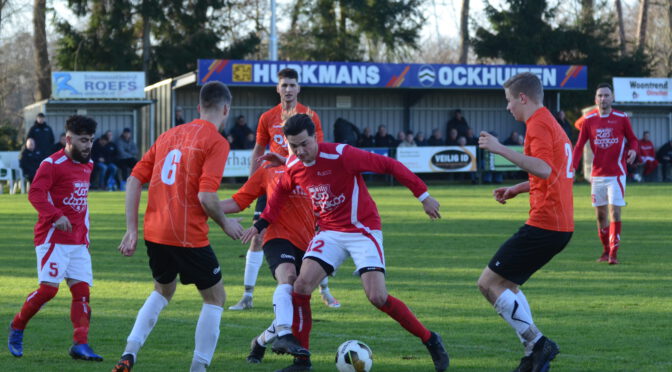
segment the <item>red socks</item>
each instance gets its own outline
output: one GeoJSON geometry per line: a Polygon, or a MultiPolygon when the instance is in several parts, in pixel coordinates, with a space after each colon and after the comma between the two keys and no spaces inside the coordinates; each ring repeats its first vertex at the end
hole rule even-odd
{"type": "Polygon", "coordinates": [[[88,336],[91,313],[91,309],[89,305],[89,285],[85,282],[80,282],[70,287],[71,295],[72,293],[71,314],[71,320],[74,328],[73,339],[75,343],[82,344],[88,343],[88,336]]]}
{"type": "Polygon", "coordinates": [[[294,309],[294,315],[292,327],[293,334],[297,339],[302,347],[309,349],[309,343],[310,333],[312,326],[312,314],[310,304],[311,295],[303,295],[292,291],[292,298],[294,309]]]}
{"type": "Polygon", "coordinates": [[[615,257],[619,247],[620,243],[621,221],[611,222],[609,232],[609,238],[610,256],[615,257]]]}
{"type": "Polygon", "coordinates": [[[392,318],[398,322],[401,326],[414,335],[418,337],[425,343],[430,339],[431,333],[416,317],[405,304],[405,303],[397,299],[390,295],[389,294],[384,305],[379,309],[387,314],[392,318]]]}
{"type": "Polygon", "coordinates": [[[603,256],[604,254],[608,255],[610,250],[610,226],[608,225],[607,227],[603,228],[598,228],[598,233],[601,241],[603,245],[603,256]]]}
{"type": "Polygon", "coordinates": [[[35,291],[29,294],[19,313],[16,314],[11,325],[13,329],[24,330],[30,319],[39,311],[42,306],[56,295],[58,291],[58,287],[55,287],[44,284],[40,284],[40,287],[35,291]]]}

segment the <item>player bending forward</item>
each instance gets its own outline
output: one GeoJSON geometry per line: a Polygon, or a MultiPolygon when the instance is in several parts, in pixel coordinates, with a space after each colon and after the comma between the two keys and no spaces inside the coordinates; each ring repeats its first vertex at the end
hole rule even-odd
{"type": "Polygon", "coordinates": [[[66,144],[64,149],[57,152],[43,160],[35,176],[28,195],[29,200],[39,214],[35,229],[34,243],[36,247],[39,288],[28,296],[21,309],[10,324],[8,345],[10,353],[17,358],[23,356],[23,334],[28,322],[58,291],[60,282],[65,279],[72,295],[71,318],[74,330],[74,343],[69,352],[72,358],[90,361],[103,361],[102,357],[94,353],[88,344],[88,336],[91,312],[89,303],[90,287],[93,281],[91,259],[89,248],[89,223],[88,196],[89,184],[93,163],[90,159],[93,137],[97,124],[94,120],[87,117],[74,115],[66,121],[66,144]]]}
{"type": "MultiPolygon", "coordinates": [[[[422,204],[425,211],[432,219],[440,218],[439,204],[427,191],[427,186],[414,174],[396,160],[361,150],[344,144],[318,143],[315,137],[315,127],[310,117],[304,114],[298,114],[287,120],[283,130],[293,155],[288,158],[285,172],[260,219],[244,233],[242,240],[247,242],[267,227],[278,221],[283,206],[293,191],[299,186],[309,194],[318,217],[319,233],[313,238],[305,255],[299,276],[294,284],[292,295],[295,315],[292,329],[302,346],[309,350],[309,338],[312,322],[310,303],[311,294],[323,278],[334,273],[348,256],[352,257],[363,284],[364,291],[372,304],[398,322],[409,332],[421,339],[428,349],[438,372],[448,369],[449,359],[439,334],[430,331],[421,323],[404,303],[388,294],[385,285],[385,262],[380,218],[375,204],[368,192],[361,173],[372,172],[394,175],[396,179],[410,189],[422,204]]],[[[280,371],[307,371],[312,369],[310,359],[306,357],[296,357],[293,364],[280,371]]],[[[263,158],[270,161],[279,159],[273,154],[267,154],[263,158]]]]}

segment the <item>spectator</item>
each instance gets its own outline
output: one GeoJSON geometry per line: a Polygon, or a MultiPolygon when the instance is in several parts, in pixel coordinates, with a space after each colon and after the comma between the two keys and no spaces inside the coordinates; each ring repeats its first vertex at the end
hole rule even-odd
{"type": "Polygon", "coordinates": [[[94,163],[94,168],[98,175],[98,188],[103,189],[107,188],[111,192],[116,186],[116,177],[117,167],[115,163],[116,157],[116,146],[110,142],[107,133],[94,142],[92,150],[92,155],[94,163]]]}
{"type": "Polygon", "coordinates": [[[232,139],[231,144],[231,149],[244,149],[249,147],[246,147],[248,137],[251,133],[254,138],[254,132],[248,125],[245,116],[240,115],[236,118],[234,126],[231,129],[229,134],[232,139]]]}
{"type": "Polygon", "coordinates": [[[185,121],[184,116],[183,108],[180,106],[176,106],[175,111],[175,126],[178,126],[186,123],[186,119],[185,121]]]}
{"type": "Polygon", "coordinates": [[[466,137],[462,136],[460,136],[457,140],[457,145],[462,147],[467,145],[467,142],[466,137]]]}
{"type": "Polygon", "coordinates": [[[255,134],[251,132],[252,133],[248,133],[248,134],[243,145],[243,149],[253,149],[256,143],[256,139],[255,134]]]}
{"type": "Polygon", "coordinates": [[[395,146],[398,146],[405,141],[406,137],[406,133],[402,130],[400,130],[397,135],[395,142],[395,146]]]}
{"type": "Polygon", "coordinates": [[[51,154],[55,140],[52,129],[46,122],[44,113],[38,113],[35,121],[28,133],[27,137],[34,139],[36,151],[38,150],[42,160],[51,154]]]}
{"type": "Polygon", "coordinates": [[[503,143],[504,145],[511,146],[519,146],[523,144],[522,138],[517,131],[512,131],[510,137],[506,139],[503,143]]]}
{"type": "Polygon", "coordinates": [[[361,135],[358,140],[357,147],[364,148],[370,147],[374,147],[375,145],[374,138],[369,127],[365,127],[361,135]]]}
{"type": "Polygon", "coordinates": [[[448,137],[445,144],[448,146],[458,146],[458,130],[454,128],[450,128],[448,132],[448,137]]]}
{"type": "Polygon", "coordinates": [[[121,135],[119,137],[116,142],[117,151],[118,151],[116,163],[121,172],[120,190],[125,191],[126,180],[130,175],[131,171],[137,162],[138,152],[136,144],[132,139],[132,134],[130,128],[124,128],[121,135]]]}
{"type": "Polygon", "coordinates": [[[20,167],[23,172],[24,177],[31,183],[39,166],[44,157],[42,153],[36,149],[35,139],[29,137],[26,141],[24,150],[22,151],[19,163],[20,167]]]}
{"type": "Polygon", "coordinates": [[[474,134],[474,130],[471,128],[469,128],[467,132],[467,135],[465,136],[467,143],[468,146],[478,146],[478,136],[477,138],[474,134]]]}
{"type": "Polygon", "coordinates": [[[428,146],[442,146],[445,144],[442,135],[441,131],[438,129],[433,129],[432,134],[428,140],[428,146]]]}
{"type": "Polygon", "coordinates": [[[417,145],[414,140],[414,136],[412,132],[409,131],[409,132],[405,134],[404,139],[398,146],[399,147],[416,147],[417,145]]]}
{"type": "Polygon", "coordinates": [[[572,143],[576,142],[575,141],[571,124],[570,123],[567,119],[563,110],[556,112],[556,119],[572,143]]]}
{"type": "Polygon", "coordinates": [[[672,139],[659,148],[656,154],[656,158],[659,162],[662,168],[662,172],[663,182],[668,181],[667,174],[668,176],[668,167],[672,166],[672,139]]]}
{"type": "Polygon", "coordinates": [[[418,146],[428,146],[427,139],[425,138],[425,134],[422,132],[418,132],[415,137],[415,142],[417,145],[418,146]]]}
{"type": "Polygon", "coordinates": [[[65,133],[61,133],[61,134],[59,138],[59,142],[58,142],[54,144],[52,149],[52,153],[54,153],[64,148],[65,148],[66,142],[66,137],[65,133]]]}
{"type": "Polygon", "coordinates": [[[650,131],[643,131],[643,137],[638,141],[639,147],[638,156],[636,169],[632,172],[633,178],[636,182],[641,182],[643,177],[648,181],[652,181],[652,178],[655,177],[655,172],[659,164],[655,157],[655,149],[654,145],[650,140],[650,131]]]}
{"type": "Polygon", "coordinates": [[[387,129],[385,125],[379,125],[378,130],[375,137],[375,147],[395,147],[395,139],[391,135],[387,133],[387,129]]]}
{"type": "Polygon", "coordinates": [[[456,140],[458,136],[467,136],[467,130],[469,129],[469,125],[463,116],[460,109],[455,109],[453,116],[447,123],[447,128],[446,132],[449,133],[451,129],[456,129],[458,133],[456,140]]]}

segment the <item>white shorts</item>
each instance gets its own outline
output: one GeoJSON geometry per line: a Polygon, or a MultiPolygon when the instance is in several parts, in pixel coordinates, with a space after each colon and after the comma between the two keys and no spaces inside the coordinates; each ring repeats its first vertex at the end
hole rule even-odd
{"type": "Polygon", "coordinates": [[[304,260],[308,257],[316,257],[332,266],[335,272],[348,256],[352,257],[356,267],[356,274],[361,269],[369,267],[385,269],[385,264],[382,233],[380,230],[374,230],[369,233],[329,231],[321,231],[313,238],[304,256],[304,260]]]}
{"type": "Polygon", "coordinates": [[[40,282],[60,283],[65,278],[73,279],[85,282],[92,286],[93,284],[91,257],[86,245],[66,245],[60,244],[48,243],[36,247],[38,280],[40,282]]]}
{"type": "Polygon", "coordinates": [[[618,206],[624,206],[626,205],[624,197],[625,192],[626,176],[614,176],[612,177],[592,177],[591,184],[591,193],[592,205],[593,207],[604,206],[608,204],[618,206]]]}

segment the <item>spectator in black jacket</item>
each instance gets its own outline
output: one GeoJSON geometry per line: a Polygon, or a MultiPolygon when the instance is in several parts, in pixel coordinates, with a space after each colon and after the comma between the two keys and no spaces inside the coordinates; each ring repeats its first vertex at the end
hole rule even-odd
{"type": "Polygon", "coordinates": [[[117,148],[115,144],[109,141],[108,135],[106,133],[94,142],[92,150],[92,157],[95,169],[98,175],[98,187],[101,189],[108,189],[109,192],[116,188],[116,179],[117,165],[115,164],[116,158],[117,148]]]}
{"type": "Polygon", "coordinates": [[[432,130],[432,134],[430,137],[427,142],[429,147],[430,146],[441,146],[445,145],[445,143],[442,137],[442,132],[438,129],[434,129],[432,130]]]}
{"type": "Polygon", "coordinates": [[[465,136],[467,143],[468,146],[478,146],[478,136],[477,138],[474,134],[474,130],[471,128],[469,128],[467,132],[467,135],[465,136]]]}
{"type": "Polygon", "coordinates": [[[24,149],[21,154],[19,162],[20,168],[22,169],[24,177],[31,183],[40,164],[44,157],[40,151],[36,149],[36,145],[33,138],[27,138],[24,149]]]}
{"type": "Polygon", "coordinates": [[[460,136],[458,134],[458,130],[454,128],[451,128],[448,133],[448,137],[446,140],[445,144],[448,146],[459,146],[458,139],[460,136]]]}
{"type": "Polygon", "coordinates": [[[416,136],[415,137],[415,141],[418,147],[419,146],[428,146],[427,139],[425,138],[425,134],[422,132],[418,132],[416,136]]]}
{"type": "Polygon", "coordinates": [[[58,142],[54,144],[52,149],[52,153],[54,153],[64,148],[65,148],[66,142],[66,137],[65,133],[61,133],[61,134],[59,138],[59,142],[58,142]]]}
{"type": "Polygon", "coordinates": [[[456,129],[458,133],[457,137],[462,136],[466,138],[467,134],[467,130],[469,129],[469,126],[465,118],[464,118],[460,109],[455,109],[453,116],[447,123],[447,133],[449,134],[451,129],[456,129]]]}
{"type": "Polygon", "coordinates": [[[138,151],[136,143],[132,138],[131,128],[124,128],[121,135],[117,139],[115,144],[117,149],[117,158],[116,163],[121,171],[121,179],[120,188],[123,192],[125,189],[126,180],[130,175],[131,171],[137,162],[138,155],[138,151]]]}
{"type": "Polygon", "coordinates": [[[35,139],[35,147],[40,153],[43,159],[52,154],[52,151],[55,140],[52,128],[46,123],[45,115],[42,113],[38,113],[35,121],[28,133],[27,137],[35,139]]]}
{"type": "Polygon", "coordinates": [[[374,147],[375,145],[374,138],[369,127],[365,127],[362,133],[362,134],[358,139],[357,147],[364,148],[370,147],[374,147]]]}
{"type": "Polygon", "coordinates": [[[375,147],[386,147],[390,148],[392,147],[396,147],[396,142],[393,136],[387,133],[387,129],[385,125],[379,125],[378,130],[375,137],[375,147]]]}
{"type": "Polygon", "coordinates": [[[254,135],[254,133],[247,123],[245,116],[239,115],[236,119],[234,125],[230,131],[228,136],[232,137],[231,149],[247,149],[246,144],[248,141],[248,135],[250,134],[254,135]]]}
{"type": "Polygon", "coordinates": [[[668,167],[672,166],[672,139],[659,148],[656,154],[656,158],[659,162],[661,166],[662,172],[663,182],[668,181],[667,177],[668,175],[667,173],[668,167]]]}

